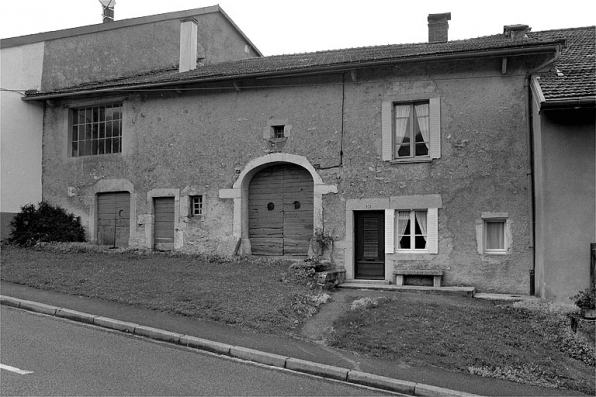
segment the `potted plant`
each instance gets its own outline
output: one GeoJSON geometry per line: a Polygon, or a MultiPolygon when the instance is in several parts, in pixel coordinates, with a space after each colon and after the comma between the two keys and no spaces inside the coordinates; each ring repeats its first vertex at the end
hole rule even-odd
{"type": "Polygon", "coordinates": [[[591,319],[596,319],[596,286],[592,285],[574,296],[570,298],[574,301],[575,305],[581,309],[582,315],[584,318],[591,319]]]}

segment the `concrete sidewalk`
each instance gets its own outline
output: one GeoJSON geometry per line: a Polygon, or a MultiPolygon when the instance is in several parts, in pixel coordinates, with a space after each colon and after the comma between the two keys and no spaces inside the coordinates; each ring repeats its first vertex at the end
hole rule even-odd
{"type": "Polygon", "coordinates": [[[67,318],[152,338],[186,345],[200,349],[261,363],[332,378],[368,385],[411,395],[424,396],[464,396],[469,394],[503,396],[542,396],[583,395],[576,392],[536,387],[489,378],[483,378],[464,373],[453,372],[433,367],[415,367],[405,363],[365,357],[350,352],[334,349],[304,340],[248,332],[223,324],[165,313],[101,300],[61,294],[8,283],[0,282],[1,304],[67,318]]]}

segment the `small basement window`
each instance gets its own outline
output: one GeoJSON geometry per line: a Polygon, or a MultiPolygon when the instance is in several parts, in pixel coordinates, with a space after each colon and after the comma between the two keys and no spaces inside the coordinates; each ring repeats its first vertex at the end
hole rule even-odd
{"type": "Polygon", "coordinates": [[[203,203],[203,197],[202,195],[198,195],[196,196],[191,196],[190,205],[191,205],[190,212],[191,216],[202,216],[204,212],[203,203]]]}

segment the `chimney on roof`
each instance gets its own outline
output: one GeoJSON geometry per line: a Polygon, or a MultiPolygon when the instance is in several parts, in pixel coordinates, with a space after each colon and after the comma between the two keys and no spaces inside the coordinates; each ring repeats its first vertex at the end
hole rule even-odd
{"type": "Polygon", "coordinates": [[[100,0],[103,10],[103,23],[113,22],[114,20],[114,8],[116,1],[114,0],[100,0]]]}
{"type": "Polygon", "coordinates": [[[179,72],[184,72],[196,69],[197,67],[198,39],[197,33],[198,29],[197,25],[198,21],[192,17],[181,19],[180,30],[180,49],[179,72]]]}
{"type": "Polygon", "coordinates": [[[526,33],[532,30],[530,26],[521,24],[515,25],[505,25],[504,28],[503,33],[505,37],[515,39],[527,39],[528,37],[526,33]]]}
{"type": "Polygon", "coordinates": [[[429,43],[448,42],[448,34],[449,24],[448,22],[451,18],[451,14],[449,11],[448,13],[434,14],[429,14],[428,17],[429,39],[428,38],[429,43]]]}

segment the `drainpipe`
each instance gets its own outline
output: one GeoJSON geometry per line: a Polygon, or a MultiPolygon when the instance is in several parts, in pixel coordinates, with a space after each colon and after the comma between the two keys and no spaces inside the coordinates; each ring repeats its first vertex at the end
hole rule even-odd
{"type": "Polygon", "coordinates": [[[548,66],[552,65],[559,59],[560,55],[561,47],[557,45],[555,56],[537,67],[528,71],[525,76],[524,81],[524,85],[526,97],[527,129],[528,161],[528,175],[530,218],[530,244],[532,269],[530,269],[530,294],[532,297],[535,293],[535,275],[536,266],[535,235],[536,226],[535,217],[535,202],[534,179],[534,162],[533,139],[532,106],[532,99],[530,81],[532,75],[548,66]]]}

